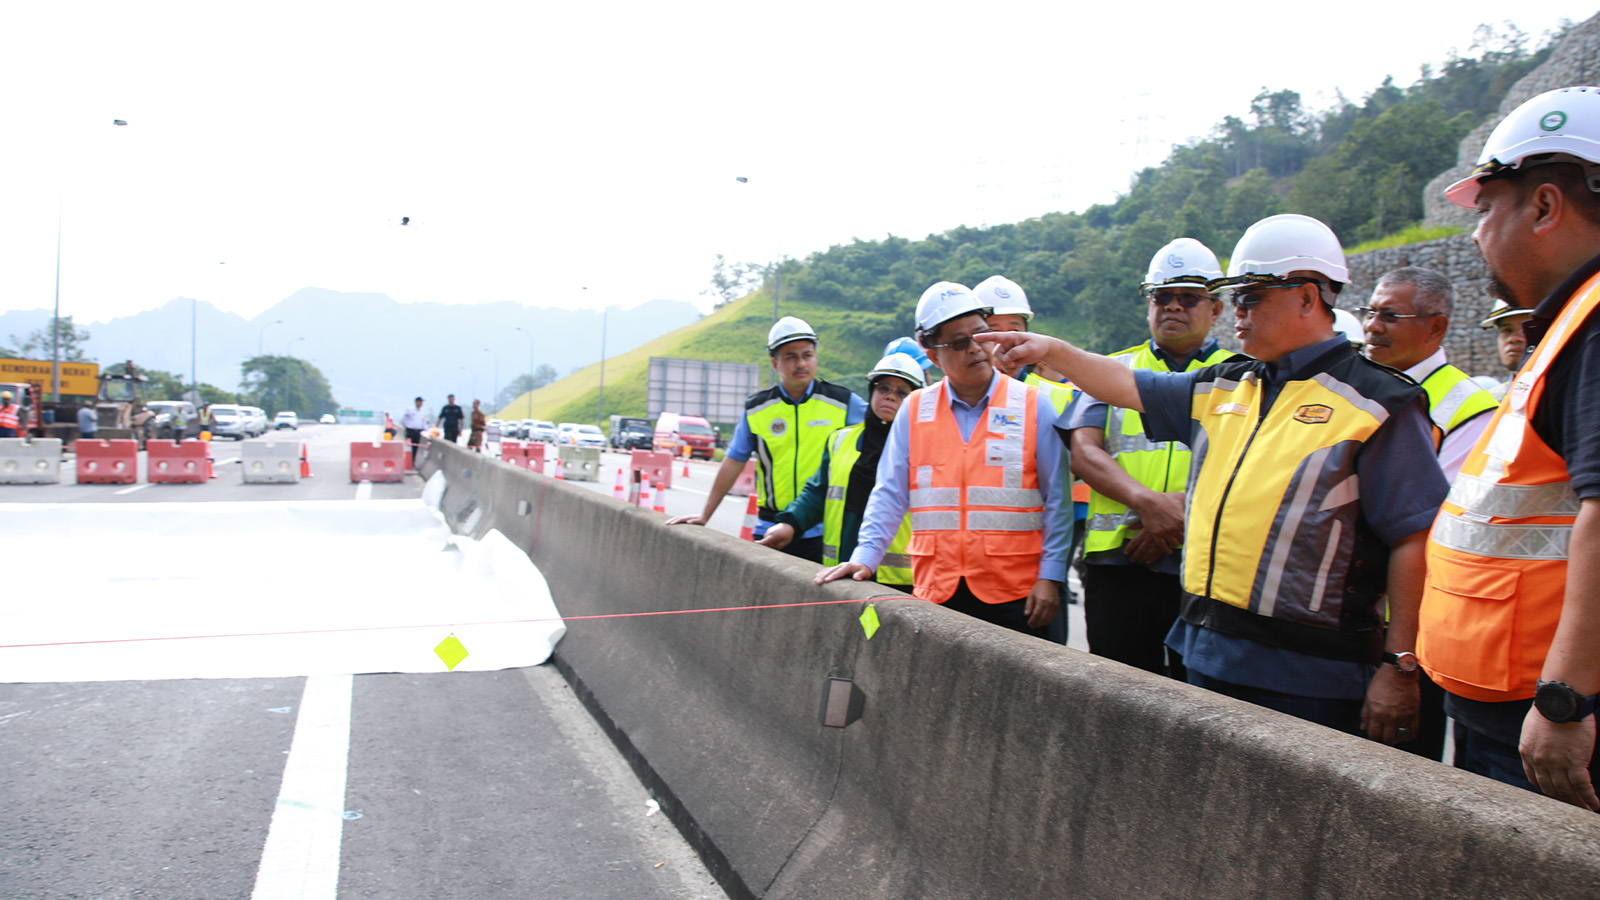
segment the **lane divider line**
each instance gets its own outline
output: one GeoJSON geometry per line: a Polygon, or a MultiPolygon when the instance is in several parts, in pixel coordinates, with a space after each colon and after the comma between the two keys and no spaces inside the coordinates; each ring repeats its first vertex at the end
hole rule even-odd
{"type": "Polygon", "coordinates": [[[114,495],[124,495],[129,494],[151,487],[153,483],[145,482],[128,487],[114,492],[114,495]]]}
{"type": "Polygon", "coordinates": [[[794,603],[677,610],[667,610],[574,616],[563,616],[508,620],[357,627],[266,632],[209,634],[48,642],[0,645],[0,650],[72,646],[153,642],[166,641],[241,638],[426,629],[450,629],[471,627],[628,618],[777,609],[867,603],[883,600],[916,598],[902,594],[853,599],[817,601],[794,603]]]}
{"type": "Polygon", "coordinates": [[[253,890],[252,900],[335,900],[337,893],[350,734],[353,676],[347,674],[307,676],[290,750],[253,890]]]}

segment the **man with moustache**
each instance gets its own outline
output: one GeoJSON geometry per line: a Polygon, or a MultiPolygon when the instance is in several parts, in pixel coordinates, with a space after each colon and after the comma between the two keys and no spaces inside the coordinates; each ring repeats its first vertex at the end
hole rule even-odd
{"type": "Polygon", "coordinates": [[[1142,412],[1146,434],[1154,441],[1186,440],[1193,449],[1182,570],[1184,597],[1167,645],[1182,654],[1190,683],[1344,731],[1394,744],[1416,733],[1418,698],[1414,645],[1426,529],[1448,489],[1436,461],[1422,390],[1407,379],[1360,356],[1334,328],[1333,302],[1349,279],[1341,245],[1325,223],[1297,214],[1262,219],[1245,232],[1232,254],[1228,276],[1209,286],[1230,289],[1237,334],[1248,358],[1183,373],[1139,371],[1048,337],[1004,334],[978,336],[1012,364],[1045,361],[1099,400],[1142,412]]]}
{"type": "Polygon", "coordinates": [[[1460,369],[1450,364],[1443,346],[1457,294],[1449,280],[1438,272],[1420,267],[1404,267],[1384,274],[1374,289],[1368,305],[1358,310],[1364,323],[1365,353],[1369,359],[1403,372],[1424,388],[1439,450],[1439,463],[1448,481],[1453,481],[1464,459],[1488,422],[1488,416],[1499,403],[1460,369]]]}
{"type": "Polygon", "coordinates": [[[924,291],[916,310],[917,338],[946,378],[907,397],[889,430],[856,548],[849,560],[819,573],[817,584],[847,577],[863,581],[882,565],[886,550],[908,512],[912,531],[909,547],[915,596],[1041,639],[1058,612],[1071,529],[1068,487],[1059,476],[1061,447],[1050,431],[1057,415],[1049,397],[995,369],[987,347],[973,339],[988,330],[989,307],[963,285],[940,281],[924,291]]]}
{"type": "MultiPolygon", "coordinates": [[[[1086,395],[1058,428],[1069,433],[1073,471],[1091,487],[1085,544],[1085,612],[1090,652],[1156,673],[1186,678],[1179,655],[1163,643],[1178,613],[1182,590],[1179,573],[1190,456],[1187,443],[1150,441],[1138,411],[1114,407],[1086,395]]],[[[1224,306],[1207,285],[1223,276],[1214,254],[1199,241],[1185,237],[1170,242],[1155,253],[1142,287],[1151,339],[1109,356],[1132,370],[1183,373],[1234,357],[1209,335],[1224,306]]]]}
{"type": "Polygon", "coordinates": [[[1423,599],[1418,653],[1428,674],[1447,691],[1447,708],[1457,724],[1458,765],[1597,812],[1594,709],[1600,691],[1600,460],[1600,329],[1600,132],[1600,87],[1572,87],[1542,93],[1513,110],[1490,134],[1474,173],[1446,190],[1448,200],[1478,213],[1473,239],[1483,256],[1494,295],[1531,314],[1523,329],[1532,347],[1478,444],[1464,464],[1431,532],[1427,547],[1428,585],[1423,599]]]}

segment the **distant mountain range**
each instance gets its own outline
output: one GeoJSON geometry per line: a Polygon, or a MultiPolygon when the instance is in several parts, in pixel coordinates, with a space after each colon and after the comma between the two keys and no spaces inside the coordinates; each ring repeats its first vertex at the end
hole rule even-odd
{"type": "MultiPolygon", "coordinates": [[[[330,381],[336,401],[356,409],[399,410],[420,393],[435,410],[452,391],[465,407],[474,395],[489,405],[497,383],[502,386],[529,369],[529,337],[516,327],[532,334],[533,367],[548,363],[562,376],[601,359],[602,313],[527,307],[511,302],[471,305],[398,302],[385,295],[305,288],[251,319],[225,312],[205,302],[178,298],[155,310],[101,322],[74,321],[79,328],[90,332],[87,355],[104,366],[131,359],[138,365],[189,375],[192,315],[196,366],[198,380],[231,390],[239,386],[241,362],[259,352],[311,359],[330,381]]],[[[605,321],[605,355],[617,355],[701,318],[689,302],[655,299],[628,310],[610,310],[605,321]]],[[[50,310],[0,312],[0,343],[13,334],[21,338],[49,324],[50,310]]]]}

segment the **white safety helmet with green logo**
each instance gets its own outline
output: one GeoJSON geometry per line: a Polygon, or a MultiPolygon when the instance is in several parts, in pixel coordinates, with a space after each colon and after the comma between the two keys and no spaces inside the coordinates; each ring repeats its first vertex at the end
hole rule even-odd
{"type": "Polygon", "coordinates": [[[1187,237],[1180,237],[1160,248],[1153,257],[1141,289],[1147,293],[1161,287],[1198,287],[1209,290],[1209,285],[1223,277],[1220,265],[1214,253],[1198,240],[1187,237]]]}
{"type": "Polygon", "coordinates": [[[1484,180],[1510,171],[1550,163],[1565,162],[1583,165],[1591,191],[1600,192],[1600,86],[1574,86],[1546,92],[1530,99],[1507,115],[1491,132],[1472,174],[1448,187],[1444,195],[1455,205],[1470,209],[1476,208],[1479,189],[1484,180]]]}
{"type": "Polygon", "coordinates": [[[797,340],[807,340],[817,343],[817,337],[811,326],[799,318],[791,316],[785,316],[777,321],[769,331],[768,340],[769,353],[774,351],[781,345],[797,340]]]}
{"type": "MultiPolygon", "coordinates": [[[[1316,218],[1297,214],[1280,214],[1263,219],[1250,226],[1240,238],[1231,257],[1227,276],[1209,284],[1213,290],[1287,280],[1291,272],[1312,271],[1330,280],[1332,293],[1337,294],[1349,281],[1349,273],[1340,241],[1328,226],[1316,218]]],[[[1331,308],[1333,304],[1329,293],[1324,292],[1323,299],[1331,308]]]]}
{"type": "Polygon", "coordinates": [[[897,352],[884,356],[868,374],[868,385],[876,382],[882,376],[894,376],[907,380],[915,389],[925,386],[923,370],[916,360],[906,353],[897,352]]]}
{"type": "Polygon", "coordinates": [[[968,288],[957,283],[942,281],[931,286],[921,295],[916,310],[916,322],[919,336],[933,333],[945,322],[977,312],[986,317],[991,313],[991,308],[985,304],[968,288]]]}
{"type": "Polygon", "coordinates": [[[1026,294],[1021,287],[1014,282],[1000,275],[993,275],[981,282],[973,289],[973,293],[984,303],[991,307],[991,315],[1021,315],[1025,321],[1031,321],[1033,314],[1026,294]]]}

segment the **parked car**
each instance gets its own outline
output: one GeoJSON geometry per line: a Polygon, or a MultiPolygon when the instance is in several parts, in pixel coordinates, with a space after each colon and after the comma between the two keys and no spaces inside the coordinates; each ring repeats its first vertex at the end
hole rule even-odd
{"type": "Polygon", "coordinates": [[[564,423],[560,427],[567,430],[563,432],[563,443],[581,447],[605,448],[606,440],[604,435],[596,425],[564,423]]]}
{"type": "Polygon", "coordinates": [[[535,420],[531,419],[523,419],[518,426],[518,433],[520,438],[527,440],[533,439],[534,432],[535,420]]]}
{"type": "Polygon", "coordinates": [[[237,440],[243,440],[251,435],[250,430],[253,426],[248,413],[243,407],[231,404],[213,404],[210,408],[212,419],[212,432],[214,437],[228,437],[237,440]]]}
{"type": "Polygon", "coordinates": [[[198,434],[198,417],[195,405],[187,401],[150,401],[145,407],[156,415],[150,421],[150,432],[155,438],[163,440],[173,440],[175,433],[174,428],[176,417],[180,412],[185,423],[185,435],[192,438],[198,434]]]}
{"type": "Polygon", "coordinates": [[[276,416],[274,420],[274,430],[281,430],[287,428],[293,430],[297,430],[298,426],[298,417],[293,411],[281,411],[276,416]]]}
{"type": "Polygon", "coordinates": [[[550,444],[558,444],[558,431],[554,423],[544,420],[534,420],[528,439],[550,444]]]}
{"type": "Polygon", "coordinates": [[[336,417],[330,413],[325,413],[320,416],[319,421],[320,424],[337,424],[336,417]]]}
{"type": "Polygon", "coordinates": [[[249,427],[248,432],[250,436],[258,436],[266,433],[269,429],[269,421],[263,409],[251,406],[242,407],[248,414],[249,427]]]}
{"type": "Polygon", "coordinates": [[[652,426],[648,419],[622,416],[612,416],[611,423],[610,445],[615,449],[622,450],[642,449],[647,450],[652,448],[654,435],[652,426]]]}
{"type": "Polygon", "coordinates": [[[709,423],[703,417],[664,412],[658,418],[654,431],[654,449],[680,456],[685,445],[689,448],[691,456],[709,460],[714,457],[715,435],[709,423]]]}

